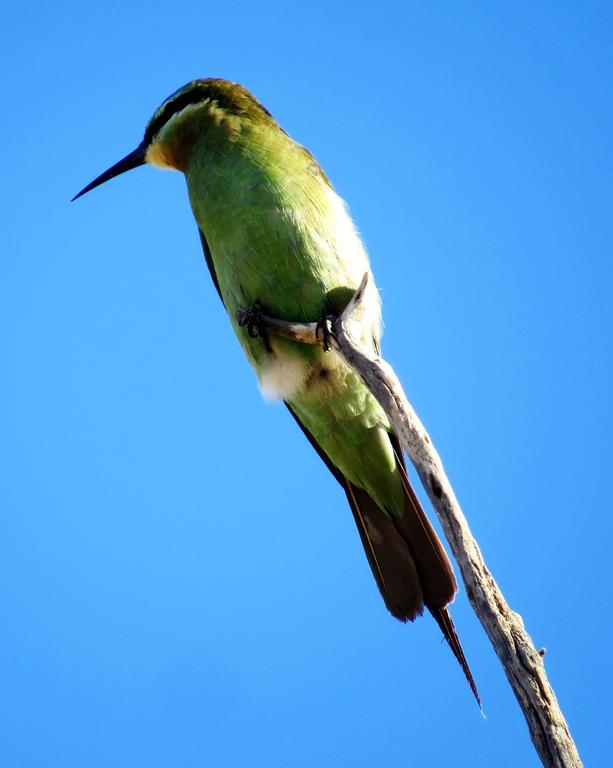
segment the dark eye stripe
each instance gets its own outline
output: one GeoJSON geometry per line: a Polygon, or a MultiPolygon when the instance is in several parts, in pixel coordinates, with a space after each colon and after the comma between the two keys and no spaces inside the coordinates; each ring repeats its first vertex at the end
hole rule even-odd
{"type": "Polygon", "coordinates": [[[171,97],[158,113],[153,118],[146,129],[144,139],[145,146],[149,146],[166,123],[176,114],[182,111],[185,107],[209,100],[215,101],[222,108],[233,114],[245,114],[255,109],[271,118],[270,112],[257,101],[247,90],[236,84],[231,84],[224,81],[211,79],[211,80],[194,81],[191,87],[185,85],[186,90],[175,97],[171,97]],[[233,87],[234,93],[224,91],[220,84],[233,87]]]}
{"type": "Polygon", "coordinates": [[[145,145],[148,146],[166,123],[176,114],[181,111],[186,107],[206,100],[210,98],[210,93],[208,89],[200,87],[185,92],[166,104],[158,115],[150,122],[145,131],[144,140],[145,145]]]}

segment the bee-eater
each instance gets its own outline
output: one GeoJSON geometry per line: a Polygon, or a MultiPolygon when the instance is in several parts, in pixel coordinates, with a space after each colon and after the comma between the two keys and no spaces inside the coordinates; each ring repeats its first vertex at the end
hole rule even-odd
{"type": "MultiPolygon", "coordinates": [[[[414,620],[427,607],[441,628],[478,699],[477,691],[447,607],[458,590],[451,564],[408,479],[399,441],[384,411],[362,381],[336,352],[257,331],[257,310],[253,309],[253,322],[242,328],[236,318],[238,309],[257,308],[272,317],[293,321],[314,321],[330,313],[340,313],[369,268],[368,256],[346,208],[312,154],[288,135],[268,111],[241,85],[222,79],[198,79],[175,91],[154,113],[137,148],[85,187],[74,199],[118,175],[146,163],[177,170],[185,174],[190,200],[210,274],[264,395],[283,400],[297,423],[345,492],[372,572],[388,610],[400,621],[414,620]]],[[[378,292],[370,279],[361,326],[361,343],[379,351],[381,313],[378,292]]]]}

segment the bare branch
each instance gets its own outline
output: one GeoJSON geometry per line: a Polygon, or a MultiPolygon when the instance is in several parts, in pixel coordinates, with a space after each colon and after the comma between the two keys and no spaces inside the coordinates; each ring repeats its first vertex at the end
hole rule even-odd
{"type": "MultiPolygon", "coordinates": [[[[542,656],[545,650],[537,651],[523,624],[521,616],[512,611],[486,565],[430,438],[407,398],[397,377],[389,364],[370,350],[365,349],[351,332],[355,317],[360,315],[360,306],[370,278],[367,272],[356,293],[340,316],[329,319],[330,342],[333,347],[362,379],[385,411],[399,436],[402,446],[412,462],[438,516],[461,573],[469,600],[493,645],[526,719],[531,737],[545,768],[580,768],[582,764],[567,725],[545,672],[542,656]]],[[[309,344],[321,345],[323,340],[318,332],[318,323],[294,323],[263,316],[259,319],[269,332],[309,344]]]]}

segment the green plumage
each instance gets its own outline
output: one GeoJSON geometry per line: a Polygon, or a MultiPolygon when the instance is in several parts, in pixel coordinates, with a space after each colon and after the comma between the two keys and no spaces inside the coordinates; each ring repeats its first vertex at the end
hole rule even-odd
{"type": "MultiPolygon", "coordinates": [[[[312,156],[278,127],[266,113],[254,110],[233,121],[225,117],[227,111],[214,102],[201,106],[201,127],[185,171],[194,216],[209,245],[221,294],[244,349],[269,394],[284,397],[335,465],[355,484],[366,490],[387,513],[403,514],[403,487],[387,432],[389,424],[383,411],[364,385],[333,353],[325,353],[319,348],[279,339],[270,340],[275,354],[269,355],[260,339],[253,339],[233,320],[237,310],[258,302],[270,315],[289,320],[315,320],[325,311],[340,311],[368,268],[365,253],[342,204],[312,156]],[[277,368],[285,381],[269,383],[277,368]]],[[[370,295],[371,308],[363,336],[371,342],[378,337],[379,313],[377,296],[370,295]]],[[[167,135],[182,128],[176,125],[161,133],[161,141],[172,141],[167,135]]]]}
{"type": "MultiPolygon", "coordinates": [[[[137,149],[87,186],[79,195],[113,177],[144,162],[180,170],[186,177],[190,200],[212,275],[240,342],[259,379],[264,396],[283,399],[313,445],[345,491],[373,574],[389,610],[400,620],[414,619],[426,605],[440,625],[478,698],[473,681],[447,609],[457,589],[450,563],[408,480],[399,444],[382,409],[363,383],[336,353],[271,335],[267,345],[236,323],[236,311],[258,304],[266,314],[290,321],[316,321],[325,313],[339,313],[358,286],[370,263],[345,206],[312,155],[289,137],[246,89],[227,80],[196,80],[171,95],[154,114],[137,149]]],[[[378,350],[380,330],[380,301],[371,279],[360,328],[362,342],[378,350]]]]}

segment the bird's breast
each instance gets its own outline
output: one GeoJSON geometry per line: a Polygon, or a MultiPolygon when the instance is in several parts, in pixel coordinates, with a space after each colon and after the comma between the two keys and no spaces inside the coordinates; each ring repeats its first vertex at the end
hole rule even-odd
{"type": "MultiPolygon", "coordinates": [[[[186,175],[194,215],[208,242],[211,258],[225,306],[232,319],[238,309],[259,302],[265,313],[287,320],[316,321],[323,312],[340,311],[369,267],[365,250],[343,202],[320,175],[316,176],[308,168],[286,173],[248,164],[229,162],[196,169],[186,175]]],[[[316,381],[321,362],[319,350],[284,340],[273,340],[273,354],[264,352],[261,340],[252,338],[234,323],[236,333],[259,377],[262,390],[267,396],[285,399],[316,381]]],[[[379,301],[375,290],[364,320],[365,336],[371,337],[379,333],[379,301]]]]}

